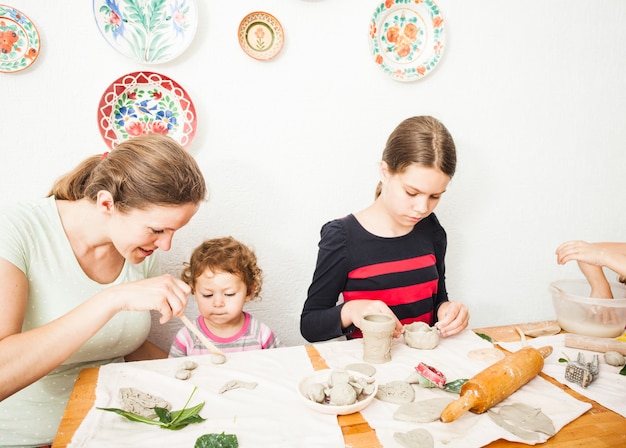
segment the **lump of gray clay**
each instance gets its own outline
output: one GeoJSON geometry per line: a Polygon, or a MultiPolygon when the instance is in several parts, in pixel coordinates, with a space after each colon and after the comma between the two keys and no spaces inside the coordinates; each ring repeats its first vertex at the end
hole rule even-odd
{"type": "Polygon", "coordinates": [[[439,419],[441,414],[448,404],[455,400],[451,398],[445,397],[438,397],[417,402],[407,403],[400,405],[393,415],[393,418],[397,420],[420,423],[427,423],[435,421],[439,419]]]}
{"type": "Polygon", "coordinates": [[[323,403],[326,397],[325,388],[322,383],[314,383],[309,386],[306,392],[306,396],[313,401],[319,403],[323,403]]]}
{"type": "Polygon", "coordinates": [[[543,433],[550,437],[556,433],[552,420],[543,413],[540,409],[521,403],[512,403],[514,404],[501,406],[499,411],[494,408],[488,410],[488,414],[495,423],[524,440],[533,441],[539,440],[539,435],[536,433],[543,433]]]}
{"type": "Polygon", "coordinates": [[[394,440],[400,444],[404,448],[434,448],[434,440],[431,434],[427,430],[417,428],[419,429],[414,429],[405,433],[396,432],[393,435],[394,440]]]}
{"type": "Polygon", "coordinates": [[[619,367],[624,365],[626,363],[626,359],[621,353],[614,351],[608,351],[604,354],[605,362],[610,365],[619,367]]]}
{"type": "Polygon", "coordinates": [[[169,410],[171,409],[171,404],[162,398],[139,390],[135,388],[130,387],[128,388],[121,388],[119,391],[119,397],[121,404],[121,408],[126,411],[130,412],[149,418],[153,418],[157,416],[154,410],[155,406],[169,410]]]}
{"type": "Polygon", "coordinates": [[[414,322],[404,326],[404,338],[405,342],[409,347],[426,350],[434,349],[439,343],[440,338],[439,336],[439,332],[435,327],[431,327],[427,324],[423,322],[414,322]]]}
{"type": "Polygon", "coordinates": [[[383,385],[379,385],[376,398],[384,401],[399,404],[412,402],[415,396],[415,391],[411,385],[404,381],[392,381],[383,385]]]}
{"type": "Polygon", "coordinates": [[[351,405],[357,401],[357,394],[354,388],[348,383],[342,383],[338,384],[335,384],[330,390],[329,396],[331,405],[339,405],[337,406],[351,405]]]}
{"type": "Polygon", "coordinates": [[[186,380],[190,378],[191,376],[191,371],[186,369],[180,369],[175,373],[175,377],[178,379],[182,380],[186,380]]]}

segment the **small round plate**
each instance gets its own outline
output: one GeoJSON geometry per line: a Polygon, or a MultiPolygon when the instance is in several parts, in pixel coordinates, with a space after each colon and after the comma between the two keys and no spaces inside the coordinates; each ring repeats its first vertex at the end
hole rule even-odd
{"type": "Polygon", "coordinates": [[[422,78],[431,73],[440,60],[444,49],[444,40],[445,36],[444,21],[439,8],[433,0],[425,0],[418,2],[411,0],[384,0],[376,9],[370,21],[369,29],[370,47],[374,62],[387,74],[397,81],[414,81],[422,78]]]}
{"type": "Polygon", "coordinates": [[[113,48],[125,56],[143,63],[152,64],[165,63],[177,57],[187,49],[194,37],[197,26],[197,13],[196,0],[162,0],[158,1],[146,0],[93,0],[93,12],[96,23],[103,37],[113,48]]]}
{"type": "Polygon", "coordinates": [[[273,58],[281,51],[284,44],[284,35],[282,26],[278,20],[273,16],[265,12],[254,12],[247,15],[241,22],[239,28],[239,42],[244,52],[254,59],[261,60],[268,60],[273,58]]]}
{"type": "Polygon", "coordinates": [[[113,149],[123,141],[135,136],[148,133],[158,133],[168,135],[180,143],[183,147],[188,148],[192,141],[196,130],[196,115],[193,103],[184,89],[173,80],[161,74],[150,72],[133,72],[120,77],[109,86],[103,94],[98,107],[98,123],[101,135],[109,148],[113,149]]]}
{"type": "Polygon", "coordinates": [[[7,73],[17,72],[27,68],[38,58],[40,47],[40,38],[37,30],[34,24],[20,11],[10,6],[4,5],[0,5],[0,72],[7,73]]]}

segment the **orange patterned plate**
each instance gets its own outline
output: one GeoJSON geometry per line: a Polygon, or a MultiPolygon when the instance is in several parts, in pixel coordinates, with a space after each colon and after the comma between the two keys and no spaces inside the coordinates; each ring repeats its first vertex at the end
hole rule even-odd
{"type": "Polygon", "coordinates": [[[440,61],[443,51],[445,34],[444,21],[439,8],[433,0],[425,0],[418,2],[414,0],[386,0],[378,5],[370,21],[369,29],[370,45],[373,60],[386,74],[399,81],[414,81],[422,78],[430,73],[440,61]]]}
{"type": "Polygon", "coordinates": [[[273,58],[281,51],[284,44],[284,35],[282,26],[278,20],[273,16],[265,12],[254,12],[247,15],[241,22],[239,28],[239,42],[244,52],[254,59],[261,60],[268,60],[273,58]]]}
{"type": "Polygon", "coordinates": [[[20,11],[10,6],[4,5],[0,5],[0,72],[7,73],[17,72],[27,68],[36,60],[39,54],[40,46],[40,38],[37,30],[33,23],[20,11]]]}

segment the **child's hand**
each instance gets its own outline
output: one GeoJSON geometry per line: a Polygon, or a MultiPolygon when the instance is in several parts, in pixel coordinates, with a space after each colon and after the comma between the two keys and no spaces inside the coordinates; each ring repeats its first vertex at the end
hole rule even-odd
{"type": "Polygon", "coordinates": [[[352,324],[361,329],[361,320],[363,315],[377,313],[390,315],[395,319],[396,323],[393,336],[396,338],[402,334],[403,326],[392,311],[384,302],[377,300],[352,300],[344,304],[341,315],[342,321],[342,326],[345,328],[352,324]]]}
{"type": "Polygon", "coordinates": [[[449,301],[441,304],[438,310],[438,321],[434,326],[439,330],[441,337],[447,337],[459,333],[467,327],[469,322],[469,312],[466,306],[459,302],[449,301]]]}

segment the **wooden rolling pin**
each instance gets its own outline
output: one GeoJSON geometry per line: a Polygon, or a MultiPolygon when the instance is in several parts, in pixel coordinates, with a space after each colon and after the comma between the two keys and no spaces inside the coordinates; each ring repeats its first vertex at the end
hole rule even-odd
{"type": "Polygon", "coordinates": [[[478,414],[483,413],[509,396],[540,373],[543,367],[545,358],[551,354],[553,347],[547,346],[537,349],[530,347],[525,347],[509,355],[480,372],[470,379],[461,387],[460,398],[449,404],[443,411],[440,416],[441,421],[445,423],[455,420],[468,410],[478,414]]]}
{"type": "Polygon", "coordinates": [[[610,351],[615,351],[621,353],[622,355],[626,355],[626,342],[622,342],[612,338],[603,338],[579,335],[570,333],[564,335],[564,343],[565,347],[582,349],[604,353],[610,351]]]}

